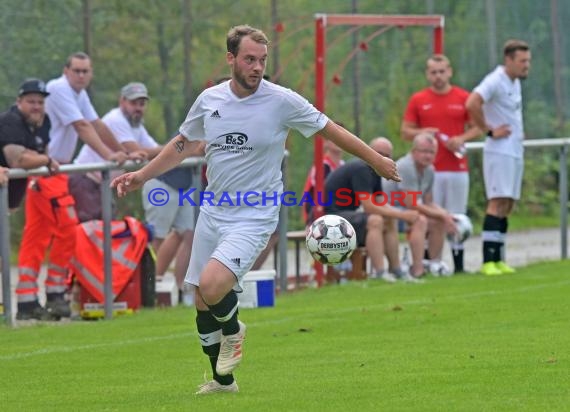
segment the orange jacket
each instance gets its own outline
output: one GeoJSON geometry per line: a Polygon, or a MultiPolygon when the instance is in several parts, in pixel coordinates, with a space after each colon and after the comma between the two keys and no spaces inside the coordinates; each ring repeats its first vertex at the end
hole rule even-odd
{"type": "MultiPolygon", "coordinates": [[[[87,289],[92,296],[100,302],[104,302],[104,268],[103,245],[103,222],[99,220],[91,220],[77,226],[77,233],[75,254],[71,262],[71,267],[81,286],[87,289]]],[[[120,294],[131,278],[142,257],[148,241],[148,233],[144,225],[133,217],[125,217],[123,221],[111,221],[112,251],[112,267],[113,279],[112,283],[113,299],[120,294]]]]}

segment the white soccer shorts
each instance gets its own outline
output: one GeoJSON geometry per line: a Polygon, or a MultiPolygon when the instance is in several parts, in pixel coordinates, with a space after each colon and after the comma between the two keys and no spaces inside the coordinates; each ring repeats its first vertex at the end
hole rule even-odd
{"type": "Polygon", "coordinates": [[[518,158],[498,153],[490,152],[484,152],[483,157],[483,169],[485,186],[487,199],[502,198],[510,198],[516,200],[520,199],[521,190],[524,167],[524,159],[518,158]]]}
{"type": "Polygon", "coordinates": [[[258,222],[246,222],[242,220],[230,221],[220,221],[202,212],[199,215],[195,231],[193,247],[188,270],[185,278],[185,282],[199,287],[200,275],[208,262],[212,257],[220,262],[233,272],[237,280],[234,290],[239,293],[243,290],[241,283],[244,276],[250,269],[261,252],[266,246],[271,235],[275,231],[277,223],[269,225],[262,225],[258,222]]]}

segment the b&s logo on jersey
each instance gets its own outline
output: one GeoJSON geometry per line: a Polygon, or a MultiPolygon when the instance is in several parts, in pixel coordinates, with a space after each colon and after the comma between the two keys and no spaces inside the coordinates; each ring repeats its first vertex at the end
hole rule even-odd
{"type": "Polygon", "coordinates": [[[252,151],[254,148],[244,145],[247,143],[248,139],[247,135],[239,132],[235,132],[231,133],[228,133],[221,135],[216,138],[216,142],[210,145],[221,150],[231,153],[243,153],[247,151],[252,151]]]}

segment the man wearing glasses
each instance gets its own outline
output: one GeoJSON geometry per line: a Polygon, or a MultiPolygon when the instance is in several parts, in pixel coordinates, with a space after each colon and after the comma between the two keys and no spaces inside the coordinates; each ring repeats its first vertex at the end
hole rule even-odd
{"type": "MultiPolygon", "coordinates": [[[[407,274],[403,273],[399,265],[398,250],[398,236],[396,223],[399,218],[410,225],[414,234],[418,233],[422,248],[425,237],[426,220],[416,211],[393,207],[389,202],[376,201],[372,196],[383,191],[383,183],[381,179],[368,164],[360,159],[352,159],[331,172],[325,182],[325,193],[330,194],[333,198],[325,203],[325,214],[334,214],[343,217],[351,223],[357,235],[357,243],[359,247],[365,247],[371,262],[373,271],[370,276],[373,279],[379,279],[389,283],[394,283],[399,278],[407,280],[407,274]],[[384,255],[388,257],[389,269],[385,270],[384,255]],[[371,196],[361,196],[367,193],[371,196]]],[[[389,140],[383,137],[372,139],[369,145],[372,149],[385,157],[391,157],[392,151],[392,145],[389,140]]]]}
{"type": "MultiPolygon", "coordinates": [[[[48,247],[51,245],[46,287],[50,292],[47,297],[50,314],[57,319],[70,316],[69,304],[64,297],[69,264],[75,249],[75,234],[77,222],[73,198],[69,193],[68,175],[64,174],[56,174],[52,176],[35,178],[30,180],[26,214],[26,230],[30,233],[40,233],[42,236],[29,236],[27,241],[22,244],[19,262],[19,273],[33,279],[48,247]]],[[[47,155],[56,164],[71,163],[76,147],[78,137],[90,146],[106,160],[122,163],[127,159],[127,155],[109,130],[98,117],[85,90],[91,81],[92,73],[90,58],[84,53],[75,53],[68,58],[61,77],[50,81],[42,92],[45,96],[45,110],[51,122],[47,155]]]]}
{"type": "MultiPolygon", "coordinates": [[[[433,268],[437,268],[437,274],[450,275],[450,271],[441,260],[445,234],[454,234],[457,230],[452,215],[434,202],[433,189],[435,173],[433,164],[437,151],[438,143],[432,133],[422,132],[414,137],[411,151],[396,162],[401,175],[401,182],[392,182],[383,180],[382,184],[385,192],[390,198],[394,198],[393,193],[403,195],[403,204],[394,206],[401,206],[409,210],[415,210],[427,218],[428,222],[427,234],[428,238],[428,249],[430,260],[429,264],[430,272],[434,272],[433,268]],[[421,192],[418,197],[417,192],[421,192]]],[[[418,277],[419,273],[415,272],[411,274],[418,277]]],[[[414,249],[411,254],[414,255],[414,249]]]]}

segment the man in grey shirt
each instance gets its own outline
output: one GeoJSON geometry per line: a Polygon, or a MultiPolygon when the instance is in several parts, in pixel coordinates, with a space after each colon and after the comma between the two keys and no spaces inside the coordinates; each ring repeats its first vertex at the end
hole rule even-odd
{"type": "MultiPolygon", "coordinates": [[[[452,272],[441,263],[441,256],[446,233],[453,234],[457,231],[452,215],[438,205],[434,203],[432,190],[435,174],[433,164],[437,150],[437,141],[431,133],[420,133],[414,137],[411,151],[396,162],[401,176],[401,182],[383,181],[384,190],[394,204],[401,207],[417,211],[428,219],[428,257],[430,261],[430,271],[436,263],[439,273],[448,275],[452,272]]],[[[412,250],[412,256],[418,253],[412,250]]]]}

